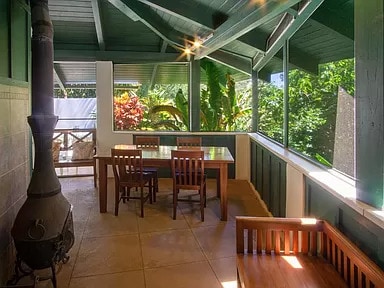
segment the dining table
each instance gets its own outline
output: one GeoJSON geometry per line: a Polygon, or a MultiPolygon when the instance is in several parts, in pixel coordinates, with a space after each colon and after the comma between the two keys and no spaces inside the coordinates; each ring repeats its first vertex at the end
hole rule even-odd
{"type": "MultiPolygon", "coordinates": [[[[228,169],[228,165],[235,162],[234,161],[233,157],[227,147],[203,146],[202,147],[186,148],[181,149],[200,149],[204,151],[204,164],[206,169],[217,169],[216,183],[217,195],[220,199],[221,215],[221,221],[227,221],[228,210],[227,207],[227,191],[228,169]]],[[[98,165],[98,177],[99,181],[98,185],[99,197],[99,205],[100,213],[107,213],[107,189],[108,165],[112,165],[111,151],[103,153],[100,153],[94,156],[94,158],[98,165]]],[[[142,149],[143,167],[158,167],[171,168],[171,150],[181,150],[175,146],[161,146],[156,149],[142,149]]],[[[115,149],[139,149],[134,145],[118,144],[111,147],[115,149]]]]}

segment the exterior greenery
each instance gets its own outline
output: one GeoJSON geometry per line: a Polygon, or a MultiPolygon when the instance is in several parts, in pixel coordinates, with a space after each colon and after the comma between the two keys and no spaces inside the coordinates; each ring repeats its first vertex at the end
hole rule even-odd
{"type": "MultiPolygon", "coordinates": [[[[354,95],[354,58],[320,65],[318,74],[314,75],[298,69],[289,70],[289,131],[288,135],[289,147],[328,166],[332,166],[338,90],[339,86],[345,89],[350,95],[354,95]]],[[[114,102],[115,130],[182,131],[188,131],[190,126],[189,115],[188,84],[155,85],[151,88],[145,84],[138,87],[127,85],[123,88],[115,89],[114,102]]],[[[230,74],[211,61],[201,61],[201,68],[207,82],[201,84],[200,131],[250,131],[251,124],[252,102],[251,79],[236,83],[230,74]]],[[[258,131],[281,143],[283,138],[283,94],[282,83],[273,83],[259,80],[258,125],[258,131]]],[[[95,91],[88,89],[67,89],[67,97],[90,97],[95,91]]]]}
{"type": "MultiPolygon", "coordinates": [[[[288,139],[290,147],[308,156],[313,158],[326,165],[330,166],[333,159],[333,153],[337,107],[338,88],[342,86],[350,95],[354,96],[354,82],[355,78],[354,67],[354,59],[345,59],[340,61],[323,64],[319,66],[319,71],[318,75],[313,75],[301,70],[294,69],[289,71],[289,128],[288,139]]],[[[283,132],[282,128],[283,118],[283,90],[267,82],[259,81],[259,129],[264,134],[282,143],[283,132]]]]}

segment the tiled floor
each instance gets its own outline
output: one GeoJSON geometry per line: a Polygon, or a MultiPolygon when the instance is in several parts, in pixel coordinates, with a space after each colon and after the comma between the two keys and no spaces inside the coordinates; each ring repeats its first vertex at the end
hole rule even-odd
{"type": "MultiPolygon", "coordinates": [[[[246,181],[228,180],[229,218],[227,222],[220,221],[220,202],[215,197],[215,181],[208,182],[208,200],[205,212],[205,221],[201,223],[199,208],[183,202],[178,208],[177,220],[171,219],[171,196],[172,182],[168,179],[160,179],[160,191],[156,204],[145,204],[145,217],[140,219],[138,202],[120,203],[119,217],[113,216],[113,179],[109,179],[108,213],[99,214],[97,190],[93,188],[92,177],[60,179],[63,193],[74,206],[75,243],[70,252],[70,261],[62,267],[58,275],[58,288],[100,287],[167,288],[192,288],[236,287],[235,250],[235,215],[268,216],[267,212],[255,193],[246,181]]],[[[49,287],[51,283],[46,283],[43,287],[49,287]]]]}

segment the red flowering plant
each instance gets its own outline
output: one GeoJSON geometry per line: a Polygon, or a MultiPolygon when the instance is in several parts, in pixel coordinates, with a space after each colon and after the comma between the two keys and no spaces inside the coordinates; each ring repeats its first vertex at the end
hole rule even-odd
{"type": "Polygon", "coordinates": [[[139,99],[133,91],[128,91],[119,96],[114,96],[114,122],[115,130],[133,130],[137,128],[143,119],[144,111],[144,105],[141,104],[139,99]]]}

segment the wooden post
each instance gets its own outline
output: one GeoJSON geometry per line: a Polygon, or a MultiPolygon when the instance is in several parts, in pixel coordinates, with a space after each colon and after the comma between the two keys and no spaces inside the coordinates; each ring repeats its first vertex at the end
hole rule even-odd
{"type": "Polygon", "coordinates": [[[356,123],[356,162],[357,194],[358,199],[375,207],[381,208],[383,204],[384,182],[384,115],[383,74],[383,27],[384,23],[383,14],[383,4],[384,0],[368,1],[362,0],[355,0],[355,48],[356,70],[356,91],[355,95],[356,123]]]}

